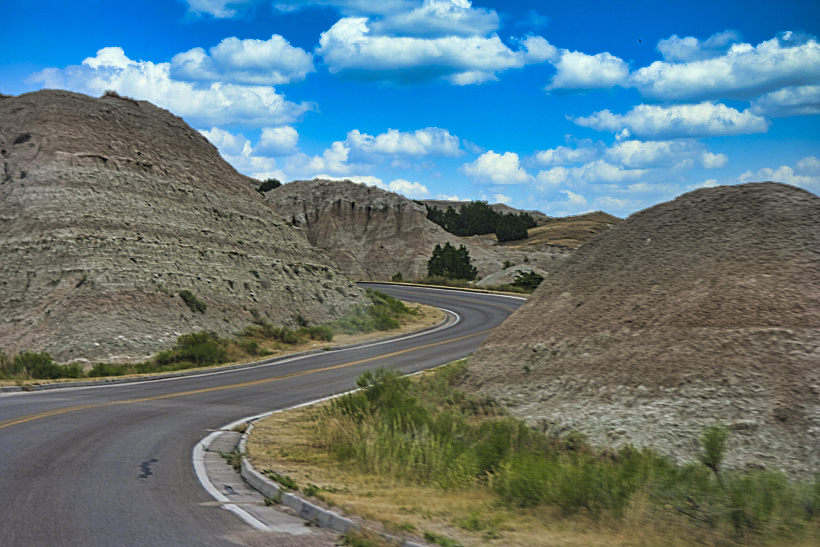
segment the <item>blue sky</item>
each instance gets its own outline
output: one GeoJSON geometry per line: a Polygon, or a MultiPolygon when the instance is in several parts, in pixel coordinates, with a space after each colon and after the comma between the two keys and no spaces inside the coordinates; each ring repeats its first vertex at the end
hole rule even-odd
{"type": "Polygon", "coordinates": [[[764,180],[790,183],[820,194],[820,4],[815,0],[769,0],[659,2],[655,1],[529,2],[478,0],[178,0],[129,2],[102,0],[0,2],[4,18],[0,56],[0,92],[14,95],[43,88],[62,88],[98,96],[108,89],[167,108],[207,136],[240,172],[262,179],[348,178],[422,199],[484,199],[557,216],[601,209],[621,217],[698,187],[764,180]]]}

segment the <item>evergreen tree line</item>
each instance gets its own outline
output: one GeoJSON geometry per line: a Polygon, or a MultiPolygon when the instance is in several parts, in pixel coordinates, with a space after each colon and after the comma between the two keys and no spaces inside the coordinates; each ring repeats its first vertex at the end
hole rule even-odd
{"type": "Polygon", "coordinates": [[[425,205],[427,209],[427,218],[454,235],[461,237],[494,233],[499,241],[509,241],[527,238],[527,230],[536,226],[534,218],[528,213],[515,214],[511,213],[501,213],[494,210],[484,201],[475,201],[462,205],[458,211],[450,205],[445,212],[436,207],[425,205]]]}

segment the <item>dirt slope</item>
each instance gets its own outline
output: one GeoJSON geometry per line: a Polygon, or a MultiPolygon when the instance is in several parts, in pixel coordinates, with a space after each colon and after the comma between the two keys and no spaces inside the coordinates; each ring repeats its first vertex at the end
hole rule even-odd
{"type": "Polygon", "coordinates": [[[465,387],[505,398],[515,413],[544,428],[579,427],[597,443],[653,445],[676,459],[689,460],[696,456],[694,440],[705,426],[717,418],[731,425],[728,460],[731,466],[758,465],[778,467],[799,475],[820,471],[820,198],[806,191],[777,183],[758,183],[698,190],[635,214],[583,246],[548,277],[529,302],[490,336],[473,359],[465,387]]]}
{"type": "Polygon", "coordinates": [[[97,99],[69,92],[48,90],[0,99],[0,146],[3,168],[0,178],[0,349],[9,353],[24,350],[47,350],[58,360],[135,360],[172,345],[177,335],[203,328],[230,335],[250,321],[252,307],[275,323],[289,322],[296,312],[313,321],[336,317],[364,298],[360,290],[334,271],[331,261],[296,234],[249,185],[250,179],[237,173],[205,138],[179,118],[147,102],[107,95],[97,99]],[[193,313],[175,293],[187,288],[208,305],[206,313],[193,313]]]}

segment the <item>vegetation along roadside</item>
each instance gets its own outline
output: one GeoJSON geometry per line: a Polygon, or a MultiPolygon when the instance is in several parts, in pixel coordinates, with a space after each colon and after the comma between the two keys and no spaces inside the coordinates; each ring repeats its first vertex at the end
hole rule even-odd
{"type": "Polygon", "coordinates": [[[252,310],[255,321],[231,338],[221,337],[210,331],[195,332],[178,337],[174,347],[161,352],[144,362],[127,364],[97,363],[87,370],[77,363],[61,365],[54,362],[48,353],[25,352],[12,356],[0,353],[0,381],[11,381],[23,384],[33,381],[68,379],[82,379],[168,372],[240,362],[320,347],[329,348],[334,345],[353,343],[379,336],[386,331],[403,330],[416,330],[439,322],[443,312],[426,306],[409,306],[396,299],[372,289],[366,289],[371,304],[366,307],[358,307],[342,319],[319,325],[311,325],[299,316],[295,317],[296,328],[274,326],[252,310]]]}
{"type": "Polygon", "coordinates": [[[441,545],[816,545],[820,534],[820,480],[798,482],[774,470],[726,471],[721,467],[728,430],[717,422],[692,441],[701,445],[702,461],[676,465],[650,448],[591,446],[578,430],[557,435],[531,429],[490,399],[464,393],[455,388],[467,365],[463,361],[411,378],[383,369],[363,374],[357,382],[361,390],[312,407],[276,414],[256,424],[248,444],[248,455],[256,468],[289,487],[344,511],[381,524],[391,534],[406,532],[441,545]]]}

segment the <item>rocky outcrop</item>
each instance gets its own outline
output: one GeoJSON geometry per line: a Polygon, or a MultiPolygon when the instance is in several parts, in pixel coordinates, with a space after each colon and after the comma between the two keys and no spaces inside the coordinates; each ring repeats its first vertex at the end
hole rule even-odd
{"type": "Polygon", "coordinates": [[[266,193],[266,197],[280,213],[302,230],[305,237],[311,244],[325,251],[344,273],[354,278],[370,280],[385,280],[400,272],[406,279],[424,277],[427,273],[427,263],[436,244],[466,245],[480,277],[503,270],[505,260],[517,263],[527,260],[542,267],[567,256],[563,251],[523,251],[502,246],[484,238],[458,238],[427,219],[425,207],[397,194],[362,184],[346,181],[313,180],[291,182],[266,193]]]}
{"type": "Polygon", "coordinates": [[[820,198],[806,191],[781,184],[761,183],[699,190],[635,214],[579,248],[560,268],[554,270],[526,304],[490,335],[473,358],[463,387],[503,399],[514,413],[538,427],[559,431],[574,427],[586,432],[595,443],[617,445],[628,443],[653,446],[676,460],[694,460],[700,432],[716,419],[729,425],[728,466],[754,465],[783,469],[798,476],[820,472],[820,198]]]}
{"type": "Polygon", "coordinates": [[[49,351],[57,360],[136,360],[172,345],[178,335],[203,328],[231,335],[252,320],[251,309],[277,324],[289,323],[297,313],[314,322],[338,317],[365,299],[361,291],[334,269],[333,263],[294,232],[251,187],[250,179],[237,173],[205,138],[179,118],[147,102],[124,98],[111,93],[97,99],[65,91],[43,91],[0,99],[0,146],[3,168],[0,184],[0,349],[9,352],[26,350],[49,351]],[[176,293],[185,288],[208,305],[205,313],[191,311],[176,293]]]}

